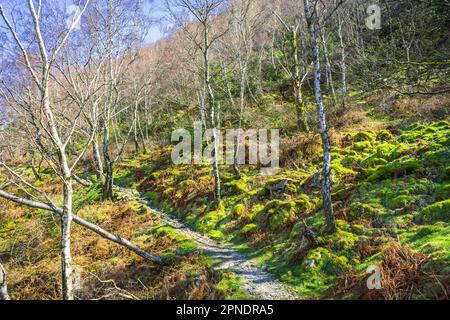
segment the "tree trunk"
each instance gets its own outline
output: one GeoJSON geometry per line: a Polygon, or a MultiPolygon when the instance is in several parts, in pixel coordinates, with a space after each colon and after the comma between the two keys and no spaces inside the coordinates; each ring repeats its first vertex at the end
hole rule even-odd
{"type": "Polygon", "coordinates": [[[316,17],[310,16],[309,4],[309,0],[304,0],[304,8],[310,35],[313,50],[314,62],[314,68],[315,66],[314,75],[315,81],[314,85],[316,100],[318,117],[320,125],[320,132],[324,151],[323,166],[322,191],[323,201],[323,208],[327,223],[327,230],[330,234],[336,230],[331,197],[332,186],[331,179],[331,159],[330,142],[323,101],[321,90],[320,69],[320,63],[319,48],[316,35],[316,17]]]}
{"type": "Polygon", "coordinates": [[[73,270],[71,254],[71,226],[73,218],[72,206],[73,198],[73,191],[71,179],[70,177],[66,177],[66,180],[64,184],[64,198],[63,213],[61,219],[61,256],[62,278],[62,282],[63,296],[64,300],[74,300],[73,287],[73,270]]]}
{"type": "Polygon", "coordinates": [[[40,181],[41,179],[41,177],[39,173],[39,169],[36,169],[35,158],[35,151],[33,151],[31,157],[31,166],[33,174],[35,178],[35,180],[40,181]]]}
{"type": "Polygon", "coordinates": [[[215,122],[214,102],[214,98],[211,86],[208,80],[208,92],[210,99],[210,118],[211,126],[214,131],[213,138],[213,162],[212,164],[214,180],[214,196],[216,201],[220,203],[221,197],[220,180],[220,176],[218,164],[218,141],[217,130],[215,122]]]}
{"type": "Polygon", "coordinates": [[[7,277],[6,272],[1,264],[0,265],[0,300],[10,300],[10,299],[7,288],[7,277]]]}
{"type": "Polygon", "coordinates": [[[345,46],[343,37],[342,24],[341,17],[339,13],[340,12],[337,13],[338,17],[338,31],[339,41],[341,52],[341,59],[340,63],[341,69],[342,94],[342,102],[344,108],[346,104],[347,93],[346,72],[346,67],[345,46]]]}
{"type": "Polygon", "coordinates": [[[321,34],[321,39],[324,51],[324,55],[325,59],[326,67],[327,85],[332,95],[334,104],[335,106],[337,103],[336,94],[334,86],[333,79],[331,64],[329,57],[328,50],[324,34],[322,33],[326,32],[324,30],[321,34]]]}
{"type": "Polygon", "coordinates": [[[103,200],[113,200],[114,196],[113,192],[114,178],[114,165],[112,161],[108,161],[105,165],[106,169],[105,171],[106,175],[105,182],[103,186],[103,200]]]}
{"type": "Polygon", "coordinates": [[[205,78],[205,82],[207,90],[209,100],[210,114],[210,123],[211,127],[214,131],[213,138],[213,160],[212,167],[214,179],[214,197],[216,202],[220,202],[221,198],[220,177],[218,162],[218,141],[216,124],[215,107],[215,100],[210,80],[209,50],[210,45],[208,35],[208,22],[206,21],[204,25],[204,50],[203,54],[204,56],[205,78]]]}
{"type": "Polygon", "coordinates": [[[95,137],[93,141],[93,155],[94,163],[97,179],[100,184],[102,184],[104,183],[103,176],[103,164],[101,158],[99,146],[97,139],[97,137],[95,137]]]}
{"type": "Polygon", "coordinates": [[[134,128],[133,129],[133,139],[135,146],[135,153],[138,153],[140,150],[138,136],[138,127],[137,123],[138,105],[136,101],[134,111],[134,119],[133,124],[134,128]]]}
{"type": "Polygon", "coordinates": [[[108,125],[106,122],[104,125],[103,150],[103,154],[105,169],[105,181],[103,185],[103,200],[113,200],[113,177],[114,173],[113,170],[114,164],[110,157],[109,150],[109,130],[108,125]]]}
{"type": "Polygon", "coordinates": [[[147,154],[147,150],[145,137],[143,129],[141,123],[140,118],[138,113],[137,118],[137,123],[139,131],[139,133],[141,140],[142,147],[144,155],[145,154],[147,154]]]}
{"type": "Polygon", "coordinates": [[[239,146],[241,137],[241,133],[242,121],[245,103],[245,96],[246,78],[247,66],[246,62],[241,66],[240,87],[240,97],[238,126],[237,128],[236,143],[234,146],[234,150],[233,167],[236,179],[241,179],[241,174],[240,170],[238,166],[239,146]]]}
{"type": "Polygon", "coordinates": [[[307,122],[306,107],[302,97],[301,88],[300,69],[298,56],[297,31],[293,30],[292,33],[292,47],[294,59],[294,85],[295,105],[297,116],[297,126],[299,131],[305,132],[309,132],[309,127],[307,122]]]}

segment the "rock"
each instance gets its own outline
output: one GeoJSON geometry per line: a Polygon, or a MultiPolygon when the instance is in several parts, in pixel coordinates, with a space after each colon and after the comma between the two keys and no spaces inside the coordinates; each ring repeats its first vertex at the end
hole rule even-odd
{"type": "Polygon", "coordinates": [[[287,179],[283,179],[281,180],[276,182],[272,184],[270,184],[266,186],[266,190],[269,191],[269,194],[271,198],[275,198],[281,196],[285,194],[294,193],[296,192],[296,188],[292,181],[287,179]]]}
{"type": "Polygon", "coordinates": [[[392,109],[392,108],[396,102],[399,95],[399,93],[395,91],[393,91],[388,97],[381,102],[380,106],[385,113],[387,114],[391,113],[392,109]]]}

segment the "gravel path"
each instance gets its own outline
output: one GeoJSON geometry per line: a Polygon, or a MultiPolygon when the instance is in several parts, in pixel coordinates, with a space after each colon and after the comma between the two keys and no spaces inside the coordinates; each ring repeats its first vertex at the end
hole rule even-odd
{"type": "Polygon", "coordinates": [[[174,217],[153,208],[151,202],[140,198],[138,192],[134,190],[121,189],[122,193],[129,195],[129,197],[148,207],[161,218],[163,222],[172,227],[181,233],[188,236],[196,241],[200,248],[211,257],[219,262],[213,268],[217,270],[228,270],[233,272],[241,277],[243,284],[243,291],[258,299],[267,300],[292,300],[296,299],[295,295],[291,293],[272,275],[263,271],[237,251],[231,248],[221,245],[212,239],[201,234],[193,230],[174,217]]]}

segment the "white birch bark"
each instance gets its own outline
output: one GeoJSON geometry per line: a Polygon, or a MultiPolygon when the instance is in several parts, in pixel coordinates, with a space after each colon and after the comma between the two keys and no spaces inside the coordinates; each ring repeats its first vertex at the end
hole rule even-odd
{"type": "MultiPolygon", "coordinates": [[[[76,215],[73,215],[73,222],[87,229],[92,231],[100,236],[117,244],[125,247],[140,256],[147,260],[155,263],[161,265],[165,264],[161,257],[156,256],[148,253],[135,245],[128,240],[117,235],[111,233],[96,225],[81,218],[76,215]]],[[[30,200],[13,195],[3,190],[0,190],[0,197],[1,197],[19,204],[25,205],[34,208],[45,210],[56,214],[61,217],[63,216],[64,210],[55,206],[55,205],[30,200]]]]}
{"type": "Polygon", "coordinates": [[[330,142],[323,101],[321,90],[319,45],[318,46],[316,29],[317,25],[315,16],[311,16],[309,0],[304,0],[304,9],[311,40],[313,50],[314,64],[314,88],[316,100],[318,118],[320,126],[320,133],[324,151],[323,162],[322,192],[323,202],[323,208],[326,219],[328,232],[333,233],[336,229],[331,197],[332,186],[331,177],[331,157],[330,142]]]}
{"type": "Polygon", "coordinates": [[[0,265],[0,300],[11,300],[7,289],[7,276],[6,272],[1,264],[0,265]]]}

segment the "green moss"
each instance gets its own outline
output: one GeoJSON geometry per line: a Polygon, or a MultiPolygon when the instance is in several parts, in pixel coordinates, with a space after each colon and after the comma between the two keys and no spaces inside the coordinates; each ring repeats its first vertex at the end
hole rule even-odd
{"type": "Polygon", "coordinates": [[[176,252],[179,255],[187,255],[194,251],[198,249],[198,245],[194,242],[189,240],[184,241],[178,245],[176,252]]]}
{"type": "Polygon", "coordinates": [[[368,178],[369,181],[374,181],[386,178],[394,177],[398,176],[402,176],[413,173],[420,172],[424,171],[424,167],[421,161],[416,159],[408,159],[396,160],[392,162],[382,166],[380,166],[374,169],[368,178]]]}
{"type": "Polygon", "coordinates": [[[382,130],[378,133],[377,138],[380,141],[388,141],[393,139],[393,135],[387,130],[382,130]]]}
{"type": "MultiPolygon", "coordinates": [[[[402,243],[410,246],[414,249],[426,253],[430,253],[437,257],[445,260],[446,269],[450,268],[448,262],[450,258],[450,254],[448,250],[450,247],[450,239],[448,236],[450,233],[450,226],[444,222],[438,222],[432,225],[420,226],[408,230],[401,234],[402,243]]],[[[439,268],[434,270],[442,271],[439,268]]]]}
{"type": "Polygon", "coordinates": [[[187,236],[184,235],[176,231],[176,230],[169,226],[167,226],[163,224],[160,224],[155,226],[148,231],[150,234],[153,233],[158,236],[166,236],[176,241],[180,241],[181,242],[186,240],[187,236]]]}
{"type": "Polygon", "coordinates": [[[246,224],[239,232],[240,234],[244,236],[249,236],[257,231],[259,227],[255,224],[246,224]]]}
{"type": "Polygon", "coordinates": [[[279,211],[272,215],[269,226],[272,231],[274,231],[281,227],[283,225],[289,222],[294,220],[294,217],[291,212],[283,211],[279,211]]]}
{"type": "Polygon", "coordinates": [[[23,218],[17,218],[19,219],[11,220],[1,225],[0,226],[0,241],[4,238],[6,238],[12,236],[19,230],[21,225],[26,223],[30,220],[23,218]]]}
{"type": "Polygon", "coordinates": [[[247,190],[247,179],[245,175],[241,174],[241,179],[237,180],[233,180],[229,182],[224,183],[223,185],[223,189],[230,195],[237,194],[245,193],[247,190]]]}
{"type": "Polygon", "coordinates": [[[232,212],[234,217],[242,217],[245,213],[246,209],[244,204],[240,203],[233,208],[232,212]]]}
{"type": "Polygon", "coordinates": [[[333,198],[339,200],[343,200],[348,199],[351,195],[354,189],[352,184],[347,185],[343,184],[341,184],[334,187],[333,194],[332,193],[333,198]]]}
{"type": "MultiPolygon", "coordinates": [[[[336,232],[330,235],[319,237],[319,242],[328,244],[328,247],[334,251],[332,252],[340,252],[341,254],[345,253],[350,257],[354,257],[356,253],[354,251],[355,246],[359,240],[359,236],[351,232],[344,230],[342,226],[337,228],[336,232]]],[[[346,224],[346,221],[342,221],[343,224],[346,224]]],[[[346,227],[350,228],[349,226],[346,227]]]]}
{"type": "Polygon", "coordinates": [[[224,295],[226,300],[245,300],[251,298],[241,290],[242,282],[240,278],[233,273],[229,271],[221,271],[220,281],[215,285],[215,289],[224,295]]]}
{"type": "Polygon", "coordinates": [[[353,149],[357,151],[367,151],[371,149],[372,148],[372,144],[371,141],[362,141],[354,144],[353,149]]]}
{"type": "Polygon", "coordinates": [[[445,200],[450,198],[450,183],[446,183],[448,184],[444,184],[438,187],[436,191],[436,195],[437,199],[441,200],[445,200]]]}
{"type": "Polygon", "coordinates": [[[344,256],[337,256],[327,249],[322,247],[320,247],[310,251],[304,260],[301,266],[301,270],[310,278],[319,277],[325,280],[330,277],[336,276],[344,271],[349,269],[348,259],[344,256]]]}
{"type": "Polygon", "coordinates": [[[342,163],[340,159],[336,159],[331,161],[331,172],[333,176],[333,181],[338,182],[345,179],[354,177],[357,173],[354,171],[350,169],[345,167],[342,163]]]}
{"type": "Polygon", "coordinates": [[[161,257],[165,263],[169,264],[174,262],[176,260],[176,256],[175,252],[166,252],[162,254],[161,253],[161,257]]]}
{"type": "Polygon", "coordinates": [[[272,179],[268,180],[264,187],[264,189],[262,189],[261,195],[269,195],[274,188],[277,192],[279,191],[293,195],[295,195],[298,191],[297,185],[295,184],[299,184],[299,181],[290,179],[291,178],[280,177],[279,177],[272,179]]]}
{"type": "Polygon", "coordinates": [[[360,218],[371,219],[378,217],[381,213],[382,211],[378,208],[370,204],[358,202],[352,202],[350,206],[350,212],[349,214],[351,219],[356,219],[360,218]]]}
{"type": "Polygon", "coordinates": [[[376,154],[369,157],[368,157],[362,161],[361,162],[360,164],[365,168],[371,168],[382,165],[386,165],[388,162],[388,161],[384,159],[379,157],[376,154]]]}
{"type": "Polygon", "coordinates": [[[388,200],[387,207],[391,209],[396,209],[404,207],[407,205],[410,200],[411,202],[411,197],[407,195],[401,195],[397,197],[389,201],[388,200]]]}
{"type": "Polygon", "coordinates": [[[225,238],[225,237],[222,231],[218,230],[211,230],[213,231],[209,231],[207,235],[211,238],[215,240],[224,240],[225,238]]]}
{"type": "Polygon", "coordinates": [[[392,143],[382,143],[376,146],[376,155],[379,157],[386,159],[388,159],[389,156],[394,149],[398,147],[399,146],[392,143]]]}
{"type": "Polygon", "coordinates": [[[297,213],[307,213],[311,211],[315,206],[311,201],[309,197],[305,194],[300,194],[297,199],[294,200],[295,205],[296,209],[295,209],[297,213]]]}
{"type": "Polygon", "coordinates": [[[294,201],[282,201],[277,199],[269,201],[261,211],[257,214],[256,219],[259,224],[264,228],[268,228],[269,230],[274,231],[278,230],[281,226],[287,223],[294,221],[296,217],[296,213],[300,212],[300,210],[310,208],[310,204],[304,197],[297,199],[298,202],[294,201]]]}
{"type": "Polygon", "coordinates": [[[289,184],[286,184],[286,188],[290,193],[295,194],[297,192],[297,188],[295,184],[291,183],[287,183],[289,184]]]}
{"type": "Polygon", "coordinates": [[[435,122],[435,127],[446,129],[450,129],[450,123],[448,121],[442,120],[440,121],[436,123],[435,122]]]}
{"type": "Polygon", "coordinates": [[[360,142],[365,141],[372,142],[376,141],[377,136],[375,132],[371,131],[363,131],[365,132],[360,132],[355,135],[354,134],[353,141],[356,142],[360,142]]]}
{"type": "Polygon", "coordinates": [[[450,199],[435,203],[423,209],[420,213],[418,217],[419,222],[424,223],[433,223],[439,221],[444,221],[448,222],[450,219],[450,199]]]}

